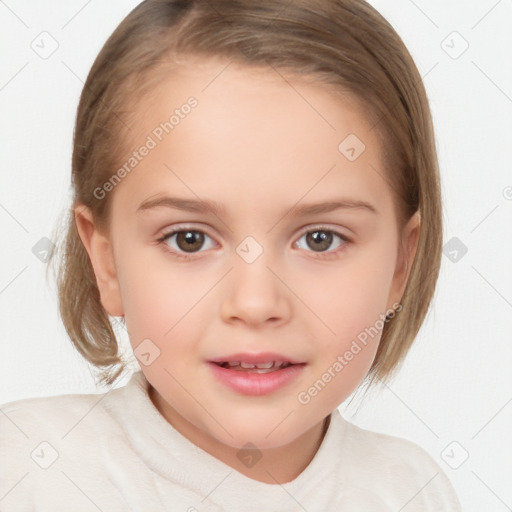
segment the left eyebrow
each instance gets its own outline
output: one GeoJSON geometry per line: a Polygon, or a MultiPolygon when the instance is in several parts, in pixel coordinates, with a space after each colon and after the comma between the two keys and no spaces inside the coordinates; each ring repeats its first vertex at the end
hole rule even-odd
{"type": "MultiPolygon", "coordinates": [[[[159,207],[164,207],[182,210],[199,213],[205,213],[212,212],[216,215],[224,214],[226,211],[225,207],[216,201],[206,200],[193,200],[166,196],[147,200],[140,204],[136,211],[138,213],[159,207]]],[[[378,215],[377,209],[373,205],[366,201],[358,200],[344,199],[342,200],[327,201],[319,203],[305,204],[300,206],[290,207],[287,211],[292,213],[295,216],[301,216],[312,215],[331,212],[339,209],[368,211],[378,215]]]]}
{"type": "Polygon", "coordinates": [[[306,204],[293,208],[294,215],[300,216],[324,213],[328,213],[332,211],[340,209],[355,210],[365,210],[373,213],[378,214],[377,210],[373,205],[368,202],[360,200],[339,200],[337,201],[329,201],[313,204],[306,204]]]}

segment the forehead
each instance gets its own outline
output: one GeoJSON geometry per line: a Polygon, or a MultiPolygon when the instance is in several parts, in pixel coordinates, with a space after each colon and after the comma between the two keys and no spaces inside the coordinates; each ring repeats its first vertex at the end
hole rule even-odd
{"type": "Polygon", "coordinates": [[[135,114],[131,123],[130,152],[144,145],[151,139],[153,147],[136,165],[118,189],[129,188],[130,201],[134,209],[143,200],[166,190],[192,196],[206,197],[216,195],[219,202],[230,199],[230,192],[236,192],[238,201],[248,206],[283,198],[299,200],[307,194],[311,200],[327,191],[338,190],[365,196],[368,200],[386,193],[378,140],[369,123],[350,96],[335,93],[333,87],[308,78],[298,78],[271,67],[251,68],[223,60],[211,59],[186,62],[167,74],[150,93],[135,105],[135,114]]]}

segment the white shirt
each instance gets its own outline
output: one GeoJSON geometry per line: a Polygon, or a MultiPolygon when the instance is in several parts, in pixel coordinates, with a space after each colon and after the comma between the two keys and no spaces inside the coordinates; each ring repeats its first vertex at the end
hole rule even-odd
{"type": "Polygon", "coordinates": [[[460,506],[452,486],[442,470],[425,450],[410,441],[360,428],[344,419],[338,410],[333,411],[330,424],[320,447],[310,464],[296,479],[283,485],[264,483],[248,478],[195,445],[173,428],[155,407],[148,394],[149,384],[141,371],[136,371],[126,385],[101,394],[62,395],[52,397],[22,399],[2,405],[0,413],[0,510],[5,512],[38,511],[111,512],[126,511],[149,512],[173,511],[194,512],[210,511],[249,512],[289,511],[396,512],[424,512],[461,511],[460,506]]]}

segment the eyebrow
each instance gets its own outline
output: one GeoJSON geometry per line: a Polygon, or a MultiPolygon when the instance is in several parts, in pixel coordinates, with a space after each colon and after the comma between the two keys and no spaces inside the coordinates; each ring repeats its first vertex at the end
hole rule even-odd
{"type": "MultiPolygon", "coordinates": [[[[215,201],[209,200],[193,200],[167,196],[147,200],[140,204],[136,211],[137,214],[156,208],[163,207],[198,213],[206,213],[211,212],[217,215],[226,214],[226,208],[221,204],[215,201]]],[[[339,200],[330,200],[319,203],[305,204],[295,207],[291,207],[287,210],[293,213],[294,216],[301,216],[328,213],[339,209],[352,210],[359,210],[368,211],[378,215],[377,209],[373,205],[366,201],[349,199],[343,199],[339,200]]]]}

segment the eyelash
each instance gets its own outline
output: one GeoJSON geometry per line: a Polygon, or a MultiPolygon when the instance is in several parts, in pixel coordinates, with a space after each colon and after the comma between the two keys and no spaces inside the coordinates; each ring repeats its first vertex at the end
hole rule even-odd
{"type": "MultiPolygon", "coordinates": [[[[212,239],[214,239],[204,231],[184,226],[180,226],[168,232],[163,233],[161,237],[157,239],[158,244],[164,246],[163,250],[172,254],[172,255],[187,261],[194,259],[195,255],[204,251],[196,251],[198,252],[188,254],[176,251],[168,246],[165,242],[174,235],[181,232],[188,232],[201,233],[212,239]]],[[[340,247],[334,250],[316,253],[320,258],[327,259],[335,257],[338,257],[338,253],[344,250],[346,245],[353,241],[339,232],[324,226],[317,226],[313,228],[303,231],[298,238],[298,240],[307,234],[317,232],[317,231],[331,233],[340,238],[343,242],[340,247]]],[[[307,251],[314,253],[316,251],[307,251]]]]}

